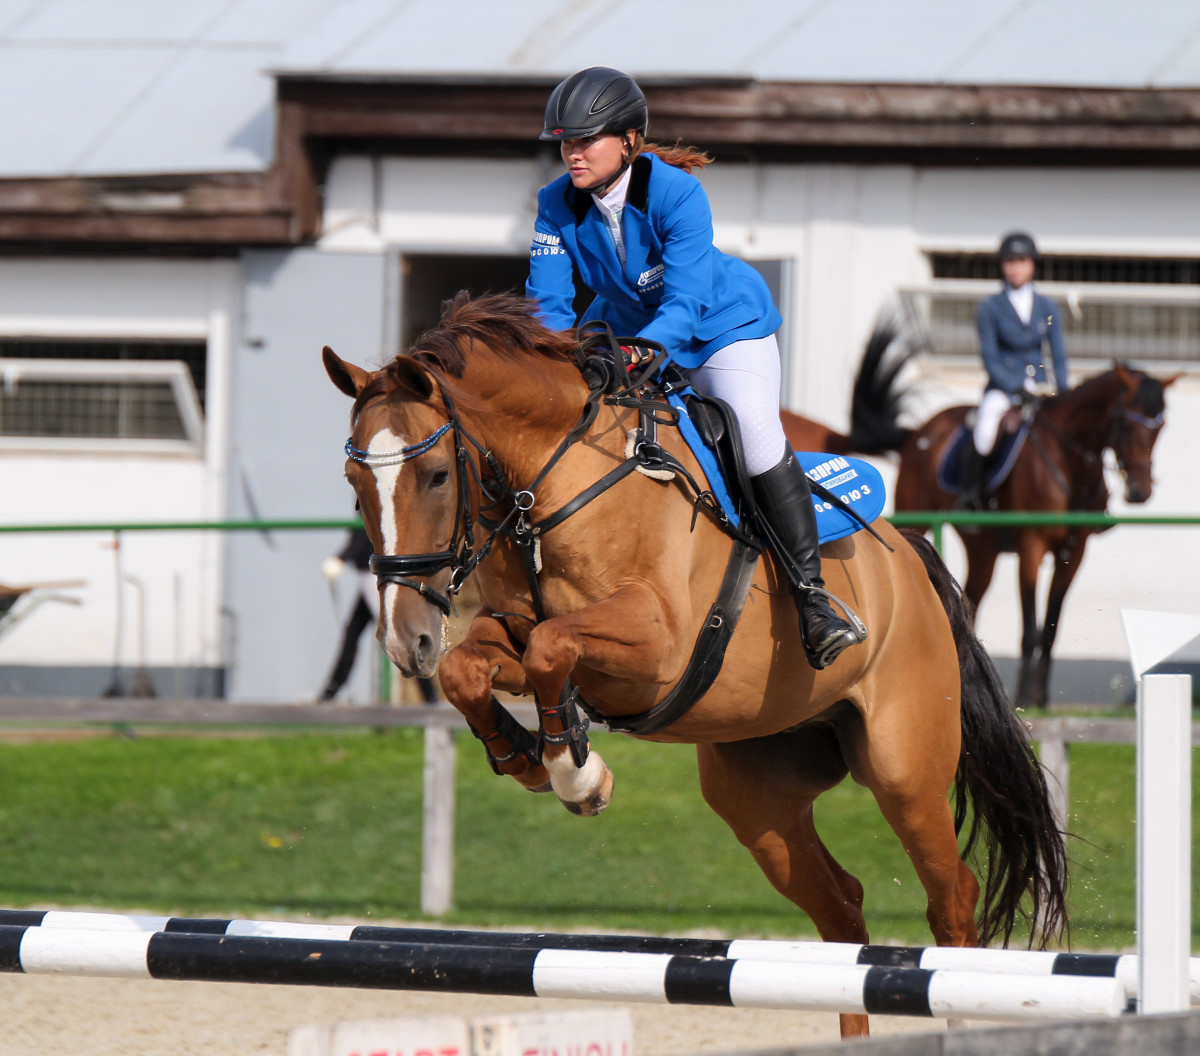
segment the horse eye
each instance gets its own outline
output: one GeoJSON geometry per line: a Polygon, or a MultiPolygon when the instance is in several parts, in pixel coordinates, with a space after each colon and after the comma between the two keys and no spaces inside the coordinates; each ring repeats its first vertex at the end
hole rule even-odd
{"type": "Polygon", "coordinates": [[[437,488],[444,486],[449,478],[449,471],[444,469],[435,472],[431,478],[430,487],[437,488]]]}

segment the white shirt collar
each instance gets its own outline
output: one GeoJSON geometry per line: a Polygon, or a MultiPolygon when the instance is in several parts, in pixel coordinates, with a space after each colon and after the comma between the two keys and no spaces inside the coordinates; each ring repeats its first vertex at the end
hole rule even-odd
{"type": "Polygon", "coordinates": [[[1027,324],[1031,321],[1033,312],[1034,287],[1032,282],[1028,282],[1018,289],[1005,284],[1005,292],[1016,313],[1023,323],[1027,324]]]}
{"type": "Polygon", "coordinates": [[[607,215],[619,212],[624,206],[631,175],[631,166],[626,168],[619,179],[603,196],[592,195],[599,209],[607,215]]]}

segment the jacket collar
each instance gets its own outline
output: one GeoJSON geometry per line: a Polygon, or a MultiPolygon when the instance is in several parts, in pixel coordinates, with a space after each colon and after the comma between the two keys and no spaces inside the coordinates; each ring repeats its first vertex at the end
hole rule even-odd
{"type": "MultiPolygon", "coordinates": [[[[626,196],[626,205],[631,206],[644,214],[647,208],[649,179],[652,169],[652,163],[649,156],[643,154],[638,156],[632,164],[629,187],[626,196]]],[[[582,223],[592,205],[592,194],[585,192],[580,192],[568,181],[566,192],[567,201],[574,215],[576,226],[582,223]]]]}

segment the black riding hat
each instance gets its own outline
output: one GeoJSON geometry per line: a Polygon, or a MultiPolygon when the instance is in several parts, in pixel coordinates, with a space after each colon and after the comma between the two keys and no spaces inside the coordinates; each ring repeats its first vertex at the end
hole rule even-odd
{"type": "Polygon", "coordinates": [[[1012,258],[1027,257],[1037,261],[1039,257],[1038,249],[1032,237],[1025,232],[1011,232],[1004,237],[999,247],[998,256],[1001,261],[1012,258]]]}
{"type": "Polygon", "coordinates": [[[606,132],[623,132],[631,127],[644,134],[648,123],[648,114],[644,95],[634,79],[615,69],[604,67],[593,67],[578,72],[563,80],[553,91],[546,106],[544,128],[539,138],[546,141],[560,141],[584,138],[606,132]]]}

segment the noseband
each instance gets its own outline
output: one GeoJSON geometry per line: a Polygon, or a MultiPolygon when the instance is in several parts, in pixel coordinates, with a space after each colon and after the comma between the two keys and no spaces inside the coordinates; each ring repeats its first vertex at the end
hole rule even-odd
{"type": "Polygon", "coordinates": [[[368,567],[375,574],[380,585],[393,584],[414,589],[448,616],[451,611],[451,597],[457,594],[466,578],[484,554],[474,555],[474,538],[466,478],[466,468],[469,462],[463,442],[464,435],[475,443],[464,431],[452,410],[450,420],[419,442],[386,452],[372,452],[356,448],[349,438],[343,448],[348,458],[370,468],[405,464],[432,450],[446,433],[453,430],[455,439],[457,480],[459,503],[451,545],[445,551],[405,555],[389,555],[371,554],[368,567]],[[451,568],[450,581],[445,594],[409,577],[433,575],[445,568],[451,568]]]}

